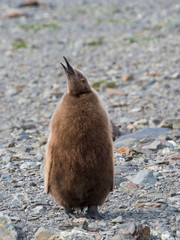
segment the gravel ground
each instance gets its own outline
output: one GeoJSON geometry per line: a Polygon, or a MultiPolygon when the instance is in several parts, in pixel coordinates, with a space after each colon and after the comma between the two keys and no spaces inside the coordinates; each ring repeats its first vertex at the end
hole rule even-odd
{"type": "Polygon", "coordinates": [[[0,212],[4,218],[0,216],[0,237],[3,236],[1,225],[5,218],[11,220],[10,225],[13,229],[6,227],[7,232],[11,231],[12,239],[34,239],[38,240],[55,239],[105,239],[109,240],[128,239],[149,239],[180,240],[180,96],[180,4],[178,0],[170,1],[165,0],[151,1],[136,0],[132,1],[98,0],[41,1],[38,7],[18,8],[21,1],[1,0],[0,9],[0,144],[0,212]],[[51,116],[58,102],[66,89],[66,81],[64,73],[59,63],[62,59],[65,55],[73,66],[84,72],[93,86],[99,91],[99,95],[108,111],[110,118],[121,132],[114,143],[115,189],[109,196],[104,205],[99,208],[104,218],[100,221],[85,219],[84,212],[78,213],[78,218],[70,219],[65,215],[61,207],[57,206],[49,195],[44,194],[42,166],[46,140],[49,132],[48,128],[51,116]],[[22,16],[9,18],[7,10],[15,7],[22,16]]]}

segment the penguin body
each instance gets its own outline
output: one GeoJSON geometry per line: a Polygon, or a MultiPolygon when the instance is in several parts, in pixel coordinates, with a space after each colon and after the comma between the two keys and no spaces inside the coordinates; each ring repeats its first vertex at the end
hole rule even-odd
{"type": "Polygon", "coordinates": [[[109,192],[113,190],[114,182],[113,157],[113,148],[110,123],[107,115],[96,93],[91,88],[84,74],[77,70],[72,68],[66,59],[67,67],[62,64],[67,76],[68,90],[62,98],[51,120],[50,129],[50,135],[48,141],[44,164],[45,180],[45,189],[46,193],[50,193],[57,204],[63,206],[67,209],[81,208],[94,206],[98,206],[103,204],[109,192]]]}

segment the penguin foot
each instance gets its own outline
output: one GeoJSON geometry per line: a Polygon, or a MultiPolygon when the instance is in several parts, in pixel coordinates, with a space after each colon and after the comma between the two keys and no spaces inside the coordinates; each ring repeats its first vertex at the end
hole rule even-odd
{"type": "Polygon", "coordinates": [[[102,219],[102,217],[99,213],[97,207],[98,206],[92,205],[90,206],[89,206],[87,211],[86,218],[90,218],[93,219],[98,220],[102,219]]]}
{"type": "Polygon", "coordinates": [[[75,218],[74,211],[72,208],[68,207],[64,207],[65,212],[68,217],[71,218],[75,218]]]}

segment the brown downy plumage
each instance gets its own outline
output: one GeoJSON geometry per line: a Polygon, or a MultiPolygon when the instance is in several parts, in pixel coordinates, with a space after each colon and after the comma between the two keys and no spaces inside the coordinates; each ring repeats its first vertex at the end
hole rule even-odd
{"type": "Polygon", "coordinates": [[[44,163],[45,183],[45,189],[46,193],[50,193],[57,204],[64,206],[67,212],[72,214],[72,209],[88,207],[88,216],[98,218],[97,206],[102,205],[110,191],[113,190],[114,181],[113,160],[113,148],[110,123],[106,113],[100,102],[99,98],[89,84],[87,79],[81,71],[72,68],[64,56],[67,66],[62,65],[66,74],[68,87],[68,91],[64,94],[51,120],[50,131],[44,163]]]}

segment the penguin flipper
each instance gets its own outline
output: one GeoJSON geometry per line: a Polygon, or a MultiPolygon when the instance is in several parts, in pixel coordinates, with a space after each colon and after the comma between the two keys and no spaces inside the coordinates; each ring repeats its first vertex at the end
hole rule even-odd
{"type": "Polygon", "coordinates": [[[45,192],[48,194],[50,191],[50,178],[52,167],[52,165],[53,161],[51,155],[48,154],[48,150],[46,156],[44,159],[44,178],[45,188],[45,192]]]}

